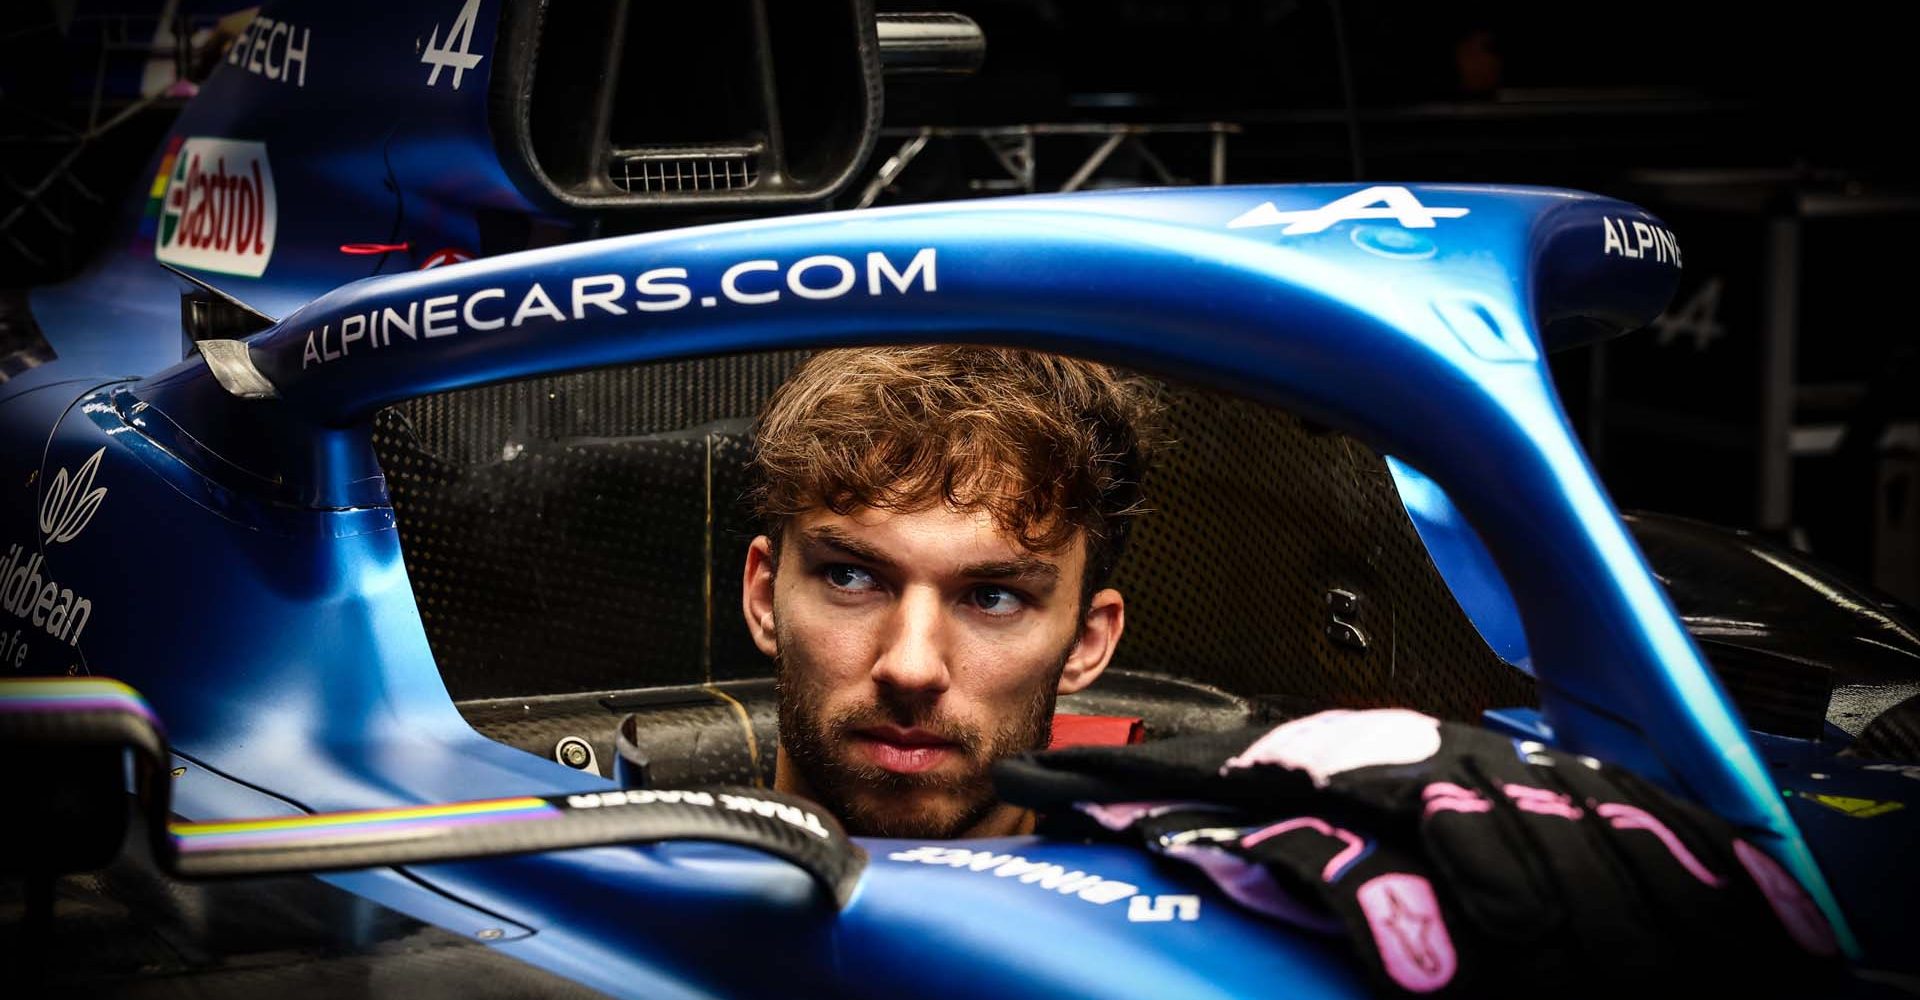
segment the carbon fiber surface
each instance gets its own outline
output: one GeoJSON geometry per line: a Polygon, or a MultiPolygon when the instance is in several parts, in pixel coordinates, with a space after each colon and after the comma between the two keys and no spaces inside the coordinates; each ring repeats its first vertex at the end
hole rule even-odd
{"type": "Polygon", "coordinates": [[[763,401],[804,355],[785,352],[593,372],[427,397],[390,410],[377,422],[375,440],[400,516],[407,565],[437,660],[455,698],[468,699],[694,683],[768,673],[738,619],[739,567],[752,533],[738,499],[745,490],[746,426],[763,401]]]}
{"type": "Polygon", "coordinates": [[[1488,707],[1534,703],[1531,681],[1498,659],[1455,603],[1411,526],[1382,457],[1344,435],[1316,430],[1288,413],[1220,394],[1178,388],[1168,394],[1168,429],[1176,443],[1158,462],[1146,486],[1153,513],[1139,523],[1114,581],[1128,599],[1128,625],[1115,665],[1166,671],[1247,695],[1268,698],[1286,708],[1401,705],[1469,721],[1488,707]],[[1352,594],[1352,612],[1335,610],[1338,594],[1352,594]]]}
{"type": "MultiPolygon", "coordinates": [[[[657,688],[458,703],[463,716],[483,735],[552,760],[560,740],[575,736],[592,744],[601,774],[612,775],[615,727],[631,714],[639,723],[627,738],[647,762],[646,787],[675,787],[700,784],[768,785],[773,774],[777,728],[777,703],[772,679],[761,678],[696,687],[657,688]]],[[[1237,728],[1253,721],[1255,713],[1249,703],[1217,689],[1178,678],[1113,671],[1092,689],[1059,699],[1058,710],[1070,714],[1140,717],[1150,738],[1237,728]]]]}
{"type": "MultiPolygon", "coordinates": [[[[408,563],[436,656],[456,699],[473,700],[678,685],[767,676],[771,667],[750,643],[738,613],[740,560],[754,529],[739,500],[747,487],[748,421],[801,356],[783,353],[721,358],[584,374],[423,398],[383,416],[376,442],[392,486],[408,563]]],[[[1196,680],[1288,708],[1401,704],[1468,720],[1487,707],[1532,703],[1531,682],[1495,657],[1449,595],[1408,520],[1381,457],[1342,435],[1315,431],[1284,412],[1214,393],[1176,387],[1168,393],[1170,429],[1176,439],[1147,484],[1153,513],[1139,525],[1115,581],[1129,597],[1129,627],[1114,666],[1196,680]]]]}
{"type": "Polygon", "coordinates": [[[1847,755],[1907,763],[1920,763],[1920,695],[1915,695],[1882,713],[1863,729],[1855,744],[1846,751],[1847,755]]]}
{"type": "Polygon", "coordinates": [[[760,679],[690,687],[615,690],[519,699],[496,699],[458,703],[464,718],[485,736],[552,760],[559,741],[572,735],[592,744],[601,774],[612,775],[615,727],[629,714],[640,714],[647,723],[634,741],[650,760],[648,785],[727,784],[766,786],[773,774],[776,721],[772,680],[760,679]],[[752,739],[740,720],[743,712],[751,721],[752,739]]]}

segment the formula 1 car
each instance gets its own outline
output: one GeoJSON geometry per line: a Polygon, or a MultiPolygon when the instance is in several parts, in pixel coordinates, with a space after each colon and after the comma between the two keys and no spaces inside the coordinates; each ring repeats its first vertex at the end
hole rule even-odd
{"type": "Polygon", "coordinates": [[[1920,644],[1911,615],[1766,542],[1650,514],[1622,521],[1570,432],[1545,365],[1548,350],[1642,328],[1665,307],[1683,262],[1679,239],[1642,208],[1547,188],[1352,184],[1115,191],[778,216],[841,191],[873,148],[883,67],[933,58],[952,23],[876,19],[869,5],[718,4],[700,15],[600,6],[446,0],[395,12],[367,3],[269,4],[241,35],[156,155],[129,245],[11,319],[45,336],[0,382],[1,728],[32,806],[10,817],[0,868],[25,878],[23,954],[58,964],[62,901],[171,897],[172,954],[64,981],[131,993],[157,968],[213,992],[381,990],[503,995],[584,988],[612,995],[1362,996],[1369,987],[1341,945],[1247,913],[1195,874],[1125,846],[1034,837],[936,845],[845,837],[821,812],[765,791],[774,741],[770,666],[746,652],[729,604],[748,527],[737,508],[747,419],[801,352],[829,345],[967,341],[1084,355],[1166,379],[1181,441],[1120,576],[1139,621],[1120,670],[1062,710],[1139,721],[1151,737],[1220,729],[1309,707],[1405,704],[1627,767],[1731,821],[1806,886],[1868,991],[1913,987],[1915,718],[1920,644]],[[221,963],[278,932],[309,949],[298,963],[221,963]],[[193,896],[197,879],[273,877],[193,896]],[[712,88],[661,90],[692,66],[712,88]],[[51,881],[120,858],[95,882],[51,881]],[[140,811],[126,815],[128,756],[140,811]]]}

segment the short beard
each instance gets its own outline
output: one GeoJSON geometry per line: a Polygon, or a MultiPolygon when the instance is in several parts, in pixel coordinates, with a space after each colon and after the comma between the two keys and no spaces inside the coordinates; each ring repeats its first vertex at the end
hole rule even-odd
{"type": "Polygon", "coordinates": [[[978,825],[998,804],[988,769],[994,761],[1049,746],[1059,680],[1072,645],[1063,650],[1021,711],[996,733],[984,734],[974,727],[941,718],[928,702],[896,697],[883,687],[878,701],[850,707],[823,719],[821,689],[807,680],[805,663],[792,663],[787,651],[797,649],[790,636],[780,634],[776,676],[781,746],[815,797],[855,835],[919,839],[950,839],[978,825]],[[854,730],[887,724],[927,730],[950,742],[973,767],[963,775],[904,774],[848,758],[843,752],[854,730]]]}

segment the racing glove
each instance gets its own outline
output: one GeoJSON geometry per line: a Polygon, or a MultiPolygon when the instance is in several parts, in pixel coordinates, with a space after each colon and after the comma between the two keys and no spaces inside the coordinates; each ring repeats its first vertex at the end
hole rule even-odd
{"type": "Polygon", "coordinates": [[[1651,984],[1749,988],[1765,996],[1835,971],[1832,930],[1804,890],[1783,868],[1717,817],[1657,789],[1628,771],[1533,743],[1399,709],[1323,712],[1273,728],[1202,735],[1132,747],[1076,748],[1004,760],[994,774],[1003,799],[1041,810],[1054,831],[1141,839],[1149,849],[1197,866],[1237,902],[1280,920],[1347,936],[1371,975],[1390,992],[1453,997],[1533,993],[1599,995],[1651,984]]]}

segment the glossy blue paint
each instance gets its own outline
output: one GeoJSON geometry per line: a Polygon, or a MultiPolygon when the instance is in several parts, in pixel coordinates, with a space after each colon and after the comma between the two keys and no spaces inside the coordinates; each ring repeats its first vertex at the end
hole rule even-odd
{"type": "MultiPolygon", "coordinates": [[[[437,891],[410,874],[391,868],[332,873],[320,876],[322,880],[420,920],[479,939],[503,944],[532,935],[532,929],[471,905],[443,891],[437,891]]],[[[192,817],[271,817],[304,815],[314,810],[236,780],[176,752],[173,756],[171,784],[172,802],[177,815],[192,817]]]]}
{"type": "Polygon", "coordinates": [[[1531,675],[1531,660],[1524,631],[1512,595],[1483,542],[1436,484],[1405,463],[1389,455],[1386,462],[1410,519],[1451,592],[1487,644],[1507,662],[1531,675]]]}
{"type": "MultiPolygon", "coordinates": [[[[566,245],[414,274],[436,249],[481,250],[480,214],[531,210],[504,172],[486,118],[499,0],[288,2],[265,3],[262,15],[312,33],[299,80],[223,64],[171,136],[263,143],[277,193],[275,248],[257,278],[200,270],[195,276],[284,323],[250,340],[253,358],[282,394],[278,401],[236,401],[217,386],[181,336],[178,279],[154,266],[146,189],[130,195],[117,249],[84,277],[32,297],[58,360],[0,385],[0,547],[19,546],[42,583],[87,605],[85,626],[53,635],[45,609],[0,613],[0,628],[27,636],[15,673],[85,671],[125,678],[145,693],[192,764],[177,801],[190,820],[597,789],[608,783],[478,737],[452,707],[428,649],[365,423],[378,406],[426,392],[597,365],[830,343],[972,339],[1071,351],[1242,391],[1355,433],[1390,453],[1412,517],[1489,643],[1540,678],[1544,717],[1513,713],[1511,726],[1657,775],[1757,831],[1833,913],[1832,898],[1737,719],[1666,602],[1570,435],[1540,358],[1545,347],[1640,326],[1661,310],[1678,275],[1667,248],[1606,252],[1651,216],[1621,202],[1538,188],[1407,186],[1429,218],[1388,211],[1396,198],[1343,185],[1088,194],[791,218],[566,245]],[[52,543],[37,528],[50,483],[98,454],[99,508],[75,537],[52,543]],[[341,339],[348,317],[415,303],[414,328],[378,348],[341,339]],[[424,59],[472,3],[472,65],[458,88],[424,59]],[[621,316],[574,297],[573,278],[619,275],[621,316]],[[561,315],[493,327],[539,283],[561,315]],[[809,299],[842,277],[828,260],[789,280],[794,263],[825,255],[854,268],[846,294],[809,299]],[[678,295],[634,289],[646,272],[685,287],[685,305],[649,312],[678,295]],[[1504,576],[1526,634],[1490,611],[1504,576]],[[340,244],[405,241],[407,252],[350,257],[340,244]],[[1350,196],[1365,213],[1340,220],[1307,214],[1350,196]],[[731,298],[721,276],[751,260],[776,268],[740,272],[731,298]],[[907,278],[921,251],[933,252],[933,276],[907,278]],[[423,327],[442,295],[456,315],[423,327]],[[895,270],[870,273],[875,252],[895,270]]],[[[334,883],[462,934],[501,929],[500,949],[618,996],[703,996],[719,993],[970,996],[1361,995],[1339,945],[1246,916],[1191,876],[1132,850],[1019,840],[965,845],[1061,864],[1135,885],[1142,894],[1200,896],[1196,922],[1132,923],[1122,902],[1099,905],[977,871],[889,860],[909,845],[867,842],[876,860],[846,912],[827,914],[800,872],[741,848],[679,843],[329,876],[334,883]]]]}
{"type": "MultiPolygon", "coordinates": [[[[1743,730],[1629,540],[1568,431],[1541,362],[1542,345],[1637,326],[1660,311],[1677,276],[1663,249],[1607,254],[1607,239],[1656,222],[1627,204],[1546,189],[1413,186],[1404,190],[1438,218],[1302,216],[1360,192],[1342,185],[1036,198],[766,221],[570,245],[406,274],[440,246],[477,250],[480,209],[528,210],[500,167],[485,120],[496,3],[479,1],[469,48],[481,58],[459,89],[421,60],[429,39],[446,39],[466,0],[442,0],[397,13],[374,3],[268,4],[263,14],[313,32],[300,82],[225,65],[181,118],[174,136],[263,142],[278,194],[276,244],[261,276],[197,275],[284,323],[250,341],[256,362],[282,393],[278,402],[235,401],[216,386],[198,357],[182,360],[176,280],[151,267],[151,236],[69,286],[36,294],[35,307],[61,360],[0,387],[7,541],[33,547],[41,575],[88,604],[80,640],[34,636],[34,666],[121,675],[149,694],[182,750],[232,778],[312,808],[353,808],[597,786],[598,781],[480,739],[457,717],[432,666],[364,425],[377,407],[421,393],[547,372],[732,350],[963,337],[1085,353],[1247,392],[1356,433],[1435,477],[1486,541],[1496,574],[1459,532],[1451,549],[1422,527],[1443,563],[1513,582],[1527,641],[1504,622],[1487,635],[1503,653],[1530,648],[1547,719],[1566,746],[1645,768],[1752,828],[1831,903],[1743,730]],[[38,504],[57,469],[77,470],[98,450],[106,498],[83,534],[62,544],[34,543],[38,504]],[[414,305],[413,333],[379,346],[342,338],[353,316],[414,305]],[[574,294],[574,278],[618,275],[620,316],[574,294]],[[494,327],[538,283],[560,315],[494,327]],[[686,304],[650,312],[679,293],[638,294],[633,287],[644,273],[685,286],[686,304]],[[791,279],[794,263],[826,256],[853,269],[847,293],[811,299],[843,276],[829,259],[791,279]],[[340,243],[401,240],[407,254],[344,256],[340,243]],[[775,261],[774,270],[746,270],[730,296],[720,276],[748,261],[775,261]],[[925,250],[938,280],[904,277],[925,250]]],[[[661,952],[578,926],[621,910],[626,889],[594,899],[583,871],[652,893],[648,874],[610,875],[604,851],[437,869],[425,875],[541,929],[522,946],[569,975],[585,967],[551,941],[612,950],[604,975],[631,984],[702,980],[661,952]],[[527,905],[542,882],[574,894],[527,905]]],[[[1088,983],[1159,982],[1151,974],[1112,961],[1088,983]]],[[[643,871],[678,848],[615,854],[643,871]]],[[[1276,945],[1273,960],[1311,967],[1307,952],[1276,945]]],[[[868,891],[884,901],[892,875],[879,866],[868,891]]],[[[695,878],[686,898],[724,909],[695,878]]],[[[1479,599],[1452,574],[1464,605],[1479,599]]]]}
{"type": "MultiPolygon", "coordinates": [[[[95,608],[82,669],[139,678],[188,763],[214,761],[221,771],[191,770],[176,807],[188,818],[282,814],[290,808],[333,809],[427,801],[462,792],[479,795],[611,787],[606,782],[482,739],[459,721],[428,659],[386,510],[305,511],[248,503],[172,462],[136,428],[153,425],[152,407],[120,417],[110,384],[75,400],[45,461],[9,452],[9,483],[20,468],[73,469],[96,450],[107,449],[96,484],[107,491],[96,520],[71,541],[46,547],[45,577],[81,588],[95,608]],[[171,565],[196,567],[179,576],[156,570],[171,565]]],[[[908,928],[927,939],[951,914],[926,910],[909,926],[896,923],[892,908],[866,919],[863,901],[893,898],[878,870],[856,905],[835,917],[799,872],[750,851],[705,845],[555,853],[540,857],[328,876],[329,881],[462,934],[501,930],[498,946],[620,996],[790,993],[797,982],[840,995],[975,995],[960,972],[1004,961],[984,944],[951,943],[944,959],[870,975],[857,985],[838,980],[847,945],[908,928]],[[779,942],[772,962],[738,962],[740,941],[779,942]],[[944,985],[914,984],[932,970],[944,985]]],[[[1231,983],[1242,995],[1259,987],[1254,973],[1327,981],[1324,996],[1361,996],[1335,942],[1292,939],[1288,932],[1211,900],[1203,928],[1252,940],[1253,960],[1224,975],[1172,950],[1131,965],[1073,947],[1057,952],[1058,968],[1029,984],[1072,982],[1074,995],[1125,995],[1138,982],[1231,983]]],[[[1044,890],[971,872],[982,894],[1021,890],[978,919],[1017,920],[1029,935],[1090,941],[1088,920],[1103,940],[1130,934],[1124,908],[1066,900],[1049,911],[1044,890]]],[[[1136,879],[1143,890],[1194,888],[1139,871],[1153,865],[1130,850],[1108,847],[1103,871],[1136,879]]]]}
{"type": "MultiPolygon", "coordinates": [[[[1483,536],[1524,620],[1546,719],[1563,746],[1646,769],[1755,831],[1831,905],[1831,898],[1733,712],[1653,581],[1568,431],[1542,362],[1535,317],[1610,313],[1538,298],[1563,272],[1604,270],[1640,312],[1605,322],[1642,323],[1672,286],[1672,268],[1602,253],[1602,218],[1646,218],[1631,206],[1563,191],[1412,186],[1420,204],[1468,210],[1418,233],[1435,245],[1431,257],[1395,257],[1352,239],[1347,222],[1301,236],[1226,224],[1262,204],[1308,212],[1355,191],[1344,185],[1030,198],[754,222],[569,245],[345,285],[249,341],[252,356],[281,398],[251,402],[226,395],[197,356],[137,382],[96,388],[60,420],[44,457],[8,454],[4,482],[41,481],[105,448],[99,480],[110,492],[88,530],[47,557],[60,582],[84,588],[99,620],[80,651],[86,670],[123,677],[147,693],[182,750],[235,778],[322,810],[603,787],[604,782],[481,739],[455,713],[430,659],[365,427],[377,407],[426,392],[556,371],[737,350],[962,337],[1088,354],[1246,392],[1352,432],[1433,476],[1483,536]],[[342,343],[341,324],[383,310],[414,311],[417,336],[342,343]],[[686,286],[679,308],[642,311],[681,295],[634,291],[646,273],[686,286]],[[591,295],[619,275],[618,316],[591,295]]],[[[744,850],[674,846],[423,867],[420,882],[536,931],[519,949],[558,972],[632,989],[771,989],[759,968],[715,967],[707,920],[794,942],[792,960],[826,978],[809,957],[853,947],[869,965],[881,941],[915,941],[892,899],[925,901],[924,871],[876,863],[855,905],[838,919],[810,918],[803,877],[744,850]]],[[[1041,907],[994,880],[950,883],[960,904],[938,926],[964,945],[897,974],[983,967],[988,953],[1024,939],[1071,940],[1105,908],[1041,907]]],[[[1141,984],[1200,988],[1164,925],[1143,925],[1164,936],[1145,948],[1140,926],[1098,933],[1099,953],[1068,949],[1012,993],[1137,993],[1141,984]]],[[[1246,936],[1248,966],[1341,990],[1320,945],[1214,905],[1207,916],[1246,936]]],[[[28,526],[38,493],[13,491],[14,526],[28,526]]],[[[1104,847],[1100,865],[1130,871],[1148,861],[1104,847]]]]}
{"type": "Polygon", "coordinates": [[[1497,732],[1503,733],[1514,739],[1532,740],[1557,745],[1552,729],[1544,720],[1538,710],[1524,707],[1490,709],[1482,714],[1481,724],[1497,732]]]}
{"type": "Polygon", "coordinates": [[[265,817],[302,815],[310,811],[284,798],[241,783],[215,771],[199,761],[176,752],[172,754],[170,787],[173,805],[182,816],[250,816],[265,817]]]}
{"type": "Polygon", "coordinates": [[[505,178],[487,126],[487,77],[498,17],[497,0],[484,0],[476,7],[468,49],[483,56],[455,90],[450,69],[427,85],[434,68],[421,60],[430,38],[445,42],[465,0],[396,5],[366,0],[326,4],[264,3],[261,15],[312,30],[303,83],[295,86],[227,65],[213,75],[173,127],[176,136],[265,142],[277,193],[279,233],[264,274],[255,279],[204,271],[195,274],[270,316],[283,316],[331,288],[371,274],[415,269],[434,251],[449,246],[477,252],[477,208],[530,209],[505,178]],[[408,242],[408,251],[364,256],[343,254],[341,244],[408,242]]]}
{"type": "MultiPolygon", "coordinates": [[[[1601,260],[1601,218],[1634,217],[1631,207],[1563,192],[1413,188],[1425,205],[1464,207],[1470,214],[1436,237],[1458,247],[1415,262],[1370,254],[1336,226],[1295,241],[1225,225],[1265,200],[1302,212],[1353,192],[1350,187],[1194,193],[1170,192],[1031,199],[784,220],[578,244],[347,286],[252,340],[255,361],[284,397],[273,404],[232,401],[192,361],[151,379],[134,393],[183,420],[259,429],[284,419],[325,448],[286,455],[258,435],[232,441],[223,458],[325,505],[366,503],[370,475],[349,438],[377,407],[421,393],[552,371],[734,349],[962,335],[1100,355],[1129,365],[1178,373],[1272,399],[1349,430],[1452,482],[1457,503],[1498,534],[1539,532],[1518,566],[1509,539],[1488,538],[1506,573],[1537,611],[1551,594],[1555,626],[1535,642],[1541,677],[1566,698],[1548,697],[1548,714],[1565,739],[1622,754],[1610,716],[1659,717],[1643,747],[1658,750],[1654,767],[1752,826],[1785,828],[1745,738],[1567,434],[1526,317],[1566,313],[1565,303],[1529,301],[1527,290],[1555,283],[1554,258],[1528,272],[1534,238],[1565,242],[1569,215],[1586,219],[1590,240],[1567,253],[1601,260]],[[681,275],[685,289],[645,299],[674,307],[646,313],[626,289],[644,274],[681,275]],[[416,316],[419,336],[381,343],[361,332],[388,310],[416,316]],[[873,261],[905,274],[914,259],[932,262],[936,288],[896,288],[873,261]],[[620,284],[615,314],[574,291],[577,280],[589,291],[620,284]],[[724,288],[723,274],[748,261],[753,285],[724,288]],[[1566,580],[1598,577],[1616,586],[1566,594],[1566,580]],[[825,274],[826,287],[853,288],[831,299],[799,294],[825,274]],[[1667,696],[1624,681],[1633,661],[1667,696]],[[1574,647],[1547,669],[1543,651],[1564,643],[1574,647]],[[825,262],[794,278],[787,266],[811,257],[825,262]],[[445,337],[427,336],[437,302],[445,337]],[[1388,384],[1421,386],[1421,393],[1387,392],[1388,384]]],[[[1670,288],[1673,268],[1614,258],[1621,286],[1670,288]]]]}
{"type": "MultiPolygon", "coordinates": [[[[413,270],[442,248],[481,252],[478,216],[483,211],[531,212],[531,205],[506,177],[489,128],[488,88],[501,0],[476,0],[465,50],[480,57],[455,89],[450,68],[437,75],[423,58],[431,41],[445,42],[468,0],[441,0],[399,5],[372,0],[268,1],[260,14],[304,34],[307,52],[296,79],[272,79],[263,71],[286,46],[284,35],[254,57],[220,65],[174,123],[169,139],[207,138],[263,143],[277,196],[274,212],[278,231],[264,271],[258,278],[188,267],[196,277],[270,316],[282,317],[334,287],[368,275],[413,270]],[[406,251],[362,256],[341,253],[342,244],[407,242],[406,251]]],[[[62,359],[94,358],[114,374],[152,372],[156,353],[161,365],[182,357],[177,294],[187,286],[154,266],[155,226],[148,218],[150,183],[159,171],[168,144],[162,143],[141,173],[138,189],[129,193],[104,262],[70,283],[35,291],[32,303],[62,359]]]]}
{"type": "Polygon", "coordinates": [[[1920,895],[1920,866],[1910,862],[1913,845],[1920,840],[1920,769],[1830,757],[1783,768],[1781,783],[1786,802],[1796,822],[1806,831],[1817,857],[1858,931],[1867,965],[1910,970],[1913,933],[1913,900],[1920,895]],[[1863,800],[1872,804],[1854,813],[1817,799],[1821,795],[1863,800]]]}

